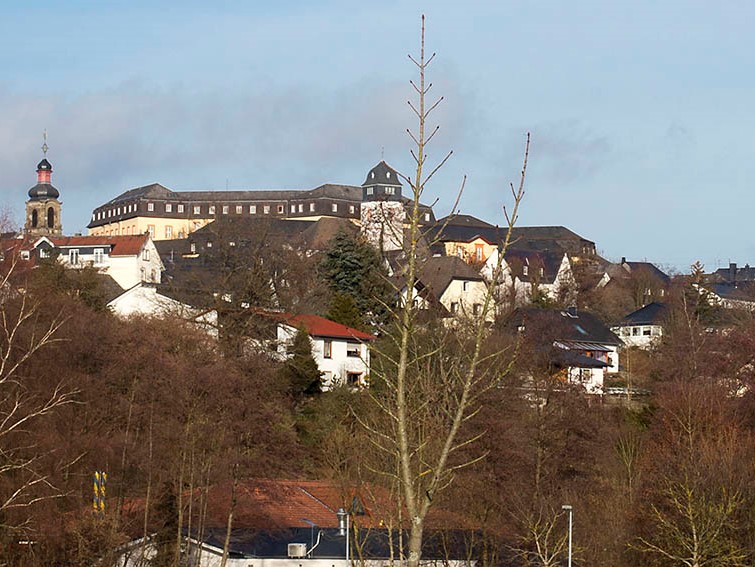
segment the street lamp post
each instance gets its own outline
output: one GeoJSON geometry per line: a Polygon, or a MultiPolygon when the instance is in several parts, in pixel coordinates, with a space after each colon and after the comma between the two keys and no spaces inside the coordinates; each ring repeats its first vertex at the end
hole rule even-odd
{"type": "Polygon", "coordinates": [[[573,509],[571,505],[562,505],[562,509],[568,512],[569,523],[568,532],[568,567],[572,567],[572,538],[573,516],[573,509]]]}
{"type": "Polygon", "coordinates": [[[349,523],[349,515],[343,507],[340,507],[336,513],[339,524],[339,535],[345,536],[345,545],[346,565],[349,566],[350,560],[349,523]]]}

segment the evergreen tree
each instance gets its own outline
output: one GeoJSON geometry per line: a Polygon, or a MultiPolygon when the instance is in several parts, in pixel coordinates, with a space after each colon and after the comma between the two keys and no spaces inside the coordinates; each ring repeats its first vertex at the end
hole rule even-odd
{"type": "Polygon", "coordinates": [[[327,316],[328,319],[359,330],[365,330],[366,327],[365,322],[353,296],[345,293],[334,293],[332,301],[327,316]]]}
{"type": "Polygon", "coordinates": [[[288,382],[290,394],[296,399],[321,393],[321,373],[312,354],[312,344],[309,334],[301,328],[295,335],[289,351],[290,356],[286,361],[282,369],[283,378],[288,382]]]}
{"type": "Polygon", "coordinates": [[[393,303],[392,291],[386,270],[377,251],[368,243],[359,238],[340,230],[331,241],[320,268],[321,275],[335,294],[344,294],[352,297],[363,321],[372,324],[381,324],[385,321],[387,313],[386,305],[393,303]]]}

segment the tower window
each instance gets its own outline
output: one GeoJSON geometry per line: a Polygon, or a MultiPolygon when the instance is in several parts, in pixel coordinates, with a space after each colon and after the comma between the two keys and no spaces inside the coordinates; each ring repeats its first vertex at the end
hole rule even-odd
{"type": "Polygon", "coordinates": [[[31,224],[32,228],[36,228],[38,225],[38,210],[34,209],[31,214],[31,224]]]}
{"type": "Polygon", "coordinates": [[[55,224],[55,212],[53,208],[49,206],[47,213],[47,227],[50,228],[54,228],[55,224]]]}

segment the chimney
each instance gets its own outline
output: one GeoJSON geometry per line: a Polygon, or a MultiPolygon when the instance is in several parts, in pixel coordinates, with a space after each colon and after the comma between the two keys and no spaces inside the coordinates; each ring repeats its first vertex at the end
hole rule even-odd
{"type": "Polygon", "coordinates": [[[622,265],[626,263],[626,258],[624,257],[621,258],[621,263],[622,265]]]}
{"type": "Polygon", "coordinates": [[[729,266],[729,280],[732,284],[736,281],[737,269],[737,264],[735,263],[730,263],[729,266]]]}

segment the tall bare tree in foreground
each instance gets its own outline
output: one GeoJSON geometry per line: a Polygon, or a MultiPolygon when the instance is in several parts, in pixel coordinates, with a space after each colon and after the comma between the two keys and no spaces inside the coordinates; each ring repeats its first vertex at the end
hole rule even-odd
{"type": "Polygon", "coordinates": [[[29,431],[38,420],[71,402],[74,393],[58,383],[48,392],[38,392],[31,376],[25,374],[29,361],[43,354],[44,349],[57,341],[57,334],[65,319],[59,316],[45,317],[29,293],[16,289],[14,278],[17,270],[16,255],[7,259],[0,275],[0,512],[4,528],[16,528],[25,523],[28,516],[21,512],[39,501],[62,495],[48,474],[41,472],[40,462],[48,455],[39,452],[29,431]]]}
{"type": "MultiPolygon", "coordinates": [[[[434,166],[427,164],[426,146],[438,131],[438,126],[428,132],[427,119],[443,99],[428,102],[427,97],[432,85],[426,81],[426,71],[434,57],[425,55],[425,28],[423,16],[419,59],[409,56],[418,69],[419,83],[411,82],[416,92],[416,102],[408,102],[418,119],[417,131],[407,130],[415,145],[412,154],[417,165],[413,175],[404,177],[412,192],[407,234],[404,246],[406,261],[404,279],[408,295],[393,313],[393,324],[373,372],[376,385],[372,394],[377,409],[376,416],[362,419],[371,439],[387,457],[379,472],[398,483],[409,522],[408,567],[417,567],[420,562],[425,521],[436,497],[453,482],[455,471],[479,460],[483,455],[469,456],[471,447],[479,438],[479,434],[464,434],[464,424],[479,411],[480,396],[499,382],[507,372],[511,362],[504,352],[488,345],[489,324],[495,313],[495,282],[499,281],[504,257],[524,194],[524,183],[529,145],[528,135],[523,166],[518,185],[511,184],[512,207],[503,211],[508,229],[482,305],[475,314],[452,328],[440,325],[431,330],[418,324],[412,293],[420,268],[420,201],[427,183],[451,156],[451,151],[434,166]]],[[[462,181],[459,197],[465,186],[462,181]]]]}

